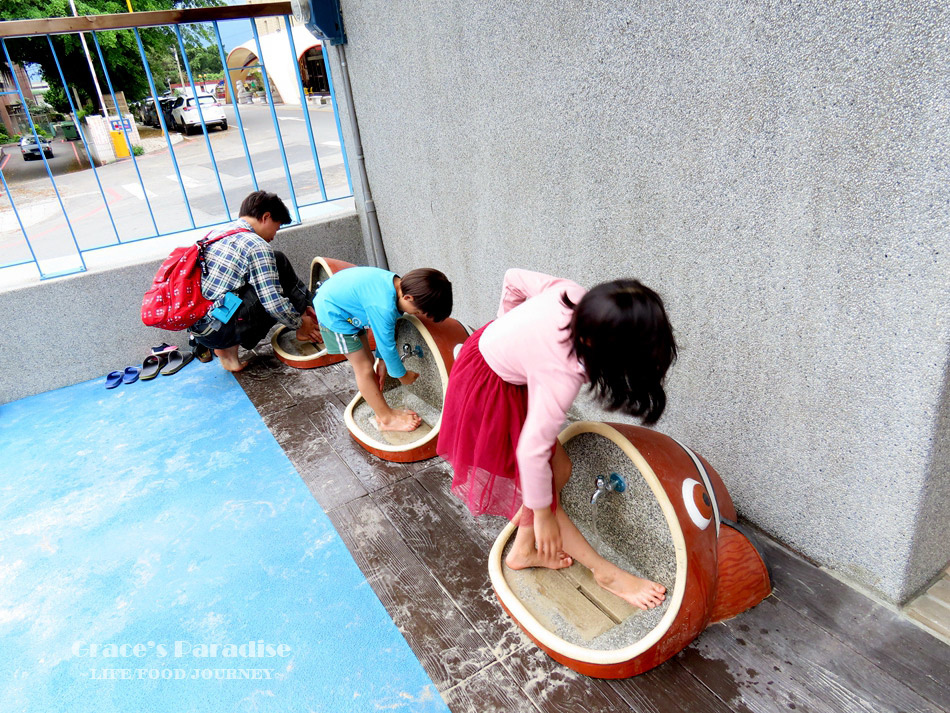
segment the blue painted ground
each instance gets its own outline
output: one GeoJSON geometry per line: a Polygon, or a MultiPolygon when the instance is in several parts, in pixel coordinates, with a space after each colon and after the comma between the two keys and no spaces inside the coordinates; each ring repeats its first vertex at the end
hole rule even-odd
{"type": "Polygon", "coordinates": [[[293,711],[448,711],[440,696],[360,572],[331,525],[233,377],[216,365],[194,362],[177,374],[107,390],[99,379],[0,406],[0,707],[3,711],[190,712],[293,711]]]}

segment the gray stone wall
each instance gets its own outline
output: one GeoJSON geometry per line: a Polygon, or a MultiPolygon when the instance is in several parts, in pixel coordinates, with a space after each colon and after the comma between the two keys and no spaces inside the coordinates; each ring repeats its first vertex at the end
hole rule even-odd
{"type": "MultiPolygon", "coordinates": [[[[903,602],[937,573],[950,557],[950,495],[947,386],[950,286],[950,206],[947,199],[950,16],[945,2],[715,2],[695,3],[534,0],[523,2],[341,0],[348,39],[347,54],[369,175],[391,268],[399,272],[427,264],[446,270],[456,285],[457,316],[475,326],[493,315],[505,268],[518,266],[566,276],[588,286],[616,276],[637,276],[665,296],[682,352],[669,377],[669,409],[657,427],[701,451],[721,474],[743,516],[809,557],[893,602],[903,602]]],[[[580,405],[583,416],[600,416],[590,404],[580,405]]]]}
{"type": "MultiPolygon", "coordinates": [[[[170,248],[160,257],[59,279],[50,280],[0,292],[0,312],[3,322],[0,343],[0,404],[90,379],[103,378],[107,373],[132,365],[140,366],[152,346],[164,342],[186,346],[187,335],[144,326],[141,320],[142,297],[170,248]]],[[[298,275],[306,284],[312,258],[321,254],[359,264],[366,262],[358,218],[352,210],[345,216],[282,229],[272,246],[288,255],[298,275]]]]}

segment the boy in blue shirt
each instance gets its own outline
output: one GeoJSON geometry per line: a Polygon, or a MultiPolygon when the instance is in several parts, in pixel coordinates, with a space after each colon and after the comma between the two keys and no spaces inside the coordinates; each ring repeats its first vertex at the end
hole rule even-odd
{"type": "Polygon", "coordinates": [[[396,320],[403,314],[422,315],[438,323],[448,317],[452,308],[452,286],[444,274],[435,269],[423,268],[411,271],[403,277],[377,267],[352,267],[337,272],[321,285],[313,301],[327,353],[345,355],[353,370],[360,393],[375,414],[380,431],[412,431],[422,423],[416,412],[404,409],[394,410],[386,402],[381,391],[387,372],[404,385],[412,384],[420,374],[405,369],[395,344],[396,320]],[[366,334],[366,328],[372,328],[380,361],[375,372],[366,334]]]}

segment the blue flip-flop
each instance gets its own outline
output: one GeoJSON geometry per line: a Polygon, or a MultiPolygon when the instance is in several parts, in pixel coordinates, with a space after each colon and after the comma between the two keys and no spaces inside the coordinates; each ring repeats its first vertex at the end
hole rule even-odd
{"type": "Polygon", "coordinates": [[[112,371],[107,375],[106,380],[106,388],[109,389],[115,388],[121,384],[123,380],[123,372],[119,371],[112,371]]]}
{"type": "Polygon", "coordinates": [[[123,383],[130,384],[138,380],[140,371],[138,367],[133,366],[129,366],[125,368],[122,378],[123,383]]]}

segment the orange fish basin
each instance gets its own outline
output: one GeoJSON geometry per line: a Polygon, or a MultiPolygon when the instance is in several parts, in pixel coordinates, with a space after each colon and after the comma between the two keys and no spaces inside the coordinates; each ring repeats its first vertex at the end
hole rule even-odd
{"type": "Polygon", "coordinates": [[[374,412],[358,393],[347,407],[344,414],[345,423],[353,438],[368,451],[387,461],[400,462],[414,462],[434,457],[449,373],[454,362],[455,349],[470,335],[469,330],[456,320],[450,318],[438,323],[408,315],[397,320],[396,343],[406,369],[420,373],[418,379],[410,386],[404,386],[397,380],[387,376],[382,395],[393,409],[409,409],[416,412],[422,419],[422,424],[412,432],[379,431],[374,412]]]}
{"type": "Polygon", "coordinates": [[[532,640],[557,661],[585,675],[603,678],[623,678],[639,674],[664,662],[688,645],[709,623],[736,616],[771,594],[767,565],[750,535],[737,525],[734,506],[718,474],[699,455],[664,434],[638,426],[579,421],[567,427],[559,437],[573,463],[572,476],[560,494],[563,508],[601,557],[638,576],[658,582],[666,587],[666,600],[656,609],[642,611],[596,585],[589,570],[579,563],[559,571],[537,568],[513,571],[503,561],[516,529],[511,523],[499,534],[488,560],[491,581],[501,605],[532,640]],[[623,491],[603,487],[622,480],[623,491]],[[597,475],[603,475],[602,488],[597,487],[597,475]],[[595,505],[590,501],[600,488],[595,505]]]}
{"type": "MultiPolygon", "coordinates": [[[[329,354],[322,345],[309,342],[302,342],[297,339],[295,331],[281,325],[272,336],[272,346],[275,356],[284,363],[295,368],[310,369],[344,361],[346,356],[329,354]]],[[[315,257],[311,264],[309,287],[312,291],[320,284],[337,272],[355,266],[351,263],[331,258],[315,257]]],[[[374,349],[375,345],[370,331],[370,347],[374,349]]]]}

